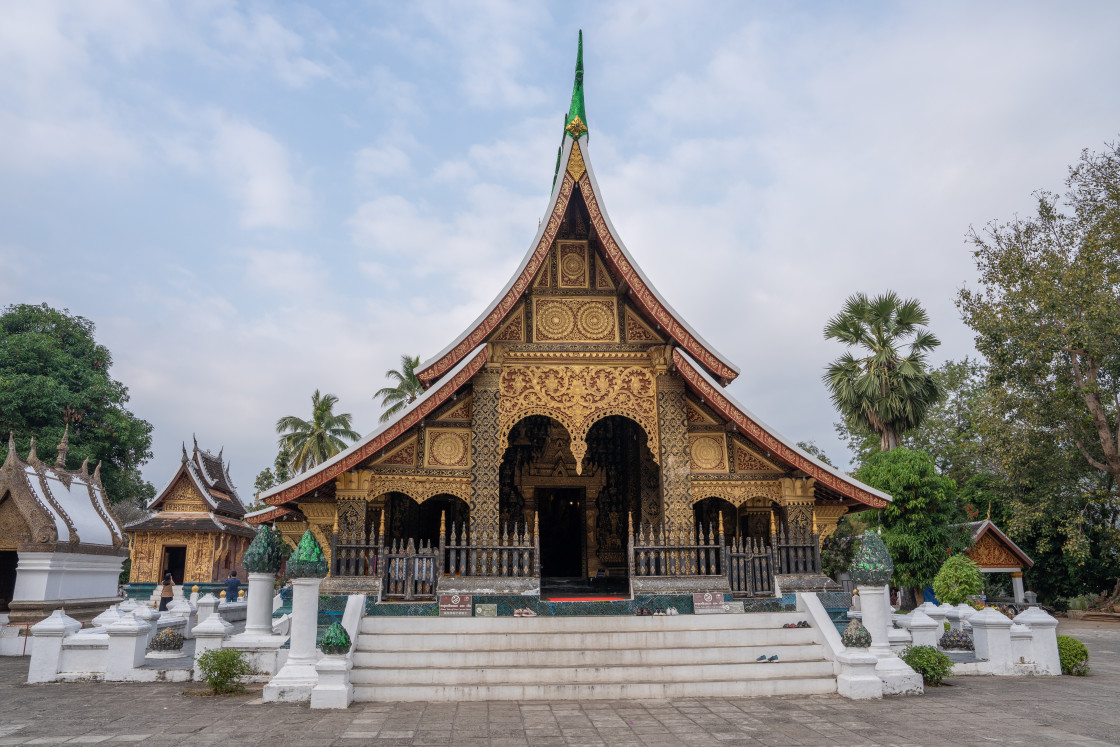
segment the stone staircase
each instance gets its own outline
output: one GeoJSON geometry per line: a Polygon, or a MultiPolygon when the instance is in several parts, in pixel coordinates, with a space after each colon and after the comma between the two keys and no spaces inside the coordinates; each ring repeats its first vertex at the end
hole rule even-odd
{"type": "Polygon", "coordinates": [[[490,618],[367,617],[362,621],[351,676],[356,701],[455,701],[601,699],[654,699],[712,696],[733,697],[836,692],[836,677],[815,629],[783,629],[781,625],[806,618],[798,612],[637,617],[633,616],[490,618]],[[757,656],[778,654],[778,663],[758,663],[757,656]]]}

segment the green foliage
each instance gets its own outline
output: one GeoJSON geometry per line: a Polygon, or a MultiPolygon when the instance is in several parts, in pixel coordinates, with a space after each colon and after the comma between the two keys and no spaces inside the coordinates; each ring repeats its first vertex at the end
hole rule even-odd
{"type": "Polygon", "coordinates": [[[151,457],[151,424],[128,411],[129,389],[108,374],[113,361],[108,349],[94,341],[95,324],[84,318],[43,305],[9,305],[0,316],[0,434],[13,433],[21,455],[28,454],[31,436],[35,436],[40,457],[53,464],[54,450],[69,423],[69,453],[66,467],[76,469],[88,457],[91,467],[101,461],[101,479],[108,500],[142,503],[154,497],[154,489],[141,475],[140,467],[151,457]]]}
{"type": "Polygon", "coordinates": [[[249,662],[242,651],[229,648],[207,650],[196,658],[200,673],[214,694],[221,694],[239,692],[245,690],[241,679],[251,673],[249,662]]]}
{"type": "Polygon", "coordinates": [[[956,486],[952,480],[938,474],[929,455],[923,452],[902,447],[872,456],[856,475],[858,479],[892,496],[894,501],[879,511],[883,541],[890,552],[894,565],[894,584],[919,589],[930,583],[943,562],[952,554],[957,554],[967,549],[969,542],[967,531],[956,525],[964,518],[956,497],[956,486]]]}
{"type": "Polygon", "coordinates": [[[797,442],[797,446],[803,451],[809,454],[824,463],[830,466],[835,466],[825,453],[813,440],[808,441],[801,441],[797,442]]]}
{"type": "Polygon", "coordinates": [[[279,531],[265,525],[260,528],[256,536],[243,556],[243,564],[246,570],[253,573],[277,573],[290,554],[290,549],[282,539],[279,531]]]}
{"type": "Polygon", "coordinates": [[[933,646],[909,646],[900,653],[900,658],[915,671],[922,675],[924,685],[940,686],[946,677],[951,675],[953,662],[949,657],[933,646]]]}
{"type": "Polygon", "coordinates": [[[870,632],[862,624],[859,619],[852,619],[845,628],[841,636],[841,641],[846,648],[869,648],[872,642],[870,632]]]}
{"type": "Polygon", "coordinates": [[[288,559],[287,572],[291,578],[322,578],[326,576],[328,571],[327,562],[320,546],[312,534],[310,530],[306,530],[296,548],[288,559]]]}
{"type": "Polygon", "coordinates": [[[961,554],[948,558],[934,577],[932,584],[936,598],[942,603],[946,603],[954,606],[965,602],[967,597],[982,594],[984,586],[979,566],[965,555],[961,554]]]}
{"type": "Polygon", "coordinates": [[[405,409],[423,393],[423,386],[417,377],[415,373],[420,364],[419,356],[414,357],[406,355],[401,355],[401,370],[389,369],[385,374],[386,378],[396,382],[394,386],[380,389],[373,395],[374,399],[380,398],[382,406],[386,408],[379,418],[379,422],[384,423],[389,421],[399,412],[405,409]]]}
{"type": "Polygon", "coordinates": [[[312,396],[312,420],[304,420],[295,416],[284,416],[277,421],[276,432],[281,435],[278,446],[291,452],[290,467],[300,473],[329,459],[361,436],[352,429],[352,416],[348,413],[334,415],[333,408],[338,402],[338,397],[332,394],[321,395],[317,389],[312,396]]]}
{"type": "Polygon", "coordinates": [[[266,468],[257,475],[254,481],[254,497],[259,497],[261,493],[265,492],[273,487],[277,484],[271,468],[266,468]]]}
{"type": "Polygon", "coordinates": [[[840,313],[829,321],[824,330],[825,338],[840,340],[850,349],[829,366],[823,379],[830,392],[833,403],[844,417],[873,431],[880,436],[881,450],[887,451],[898,446],[900,434],[921,424],[929,408],[941,399],[942,393],[928,370],[926,355],[941,344],[936,336],[923,327],[929,323],[929,316],[916,299],[903,300],[892,291],[873,298],[861,293],[851,296],[840,313]],[[857,359],[850,350],[854,347],[861,348],[864,355],[857,359]]]}
{"type": "Polygon", "coordinates": [[[839,520],[835,531],[821,543],[821,556],[822,572],[835,580],[841,573],[846,572],[850,566],[858,545],[858,529],[853,520],[854,516],[846,515],[839,520]]]}
{"type": "Polygon", "coordinates": [[[1057,635],[1057,642],[1061,668],[1062,673],[1067,675],[1082,676],[1087,675],[1090,670],[1089,663],[1089,653],[1087,647],[1079,640],[1069,636],[1057,635]]]}
{"type": "Polygon", "coordinates": [[[882,540],[875,532],[867,531],[859,539],[859,545],[848,571],[851,581],[857,585],[876,586],[886,585],[890,580],[894,571],[894,567],[890,553],[882,540]]]}
{"type": "Polygon", "coordinates": [[[131,558],[128,558],[123,562],[121,571],[118,577],[118,584],[123,585],[129,583],[129,580],[131,572],[131,558]]]}
{"type": "Polygon", "coordinates": [[[319,642],[319,646],[324,654],[344,654],[349,651],[351,644],[351,639],[349,635],[339,622],[334,622],[324,633],[319,642]]]}
{"type": "Polygon", "coordinates": [[[148,646],[148,650],[153,651],[177,651],[182,649],[184,642],[184,638],[179,632],[172,628],[166,628],[154,636],[148,646]]]}

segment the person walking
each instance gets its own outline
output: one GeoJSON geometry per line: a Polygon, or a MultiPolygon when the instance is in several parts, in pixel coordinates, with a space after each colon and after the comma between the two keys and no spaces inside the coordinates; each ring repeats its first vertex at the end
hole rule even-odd
{"type": "Polygon", "coordinates": [[[238,601],[238,592],[241,581],[237,578],[237,571],[230,571],[229,576],[225,582],[226,592],[226,603],[232,603],[238,601]]]}
{"type": "Polygon", "coordinates": [[[166,611],[170,603],[174,597],[174,584],[171,572],[165,572],[160,597],[159,611],[166,611]]]}

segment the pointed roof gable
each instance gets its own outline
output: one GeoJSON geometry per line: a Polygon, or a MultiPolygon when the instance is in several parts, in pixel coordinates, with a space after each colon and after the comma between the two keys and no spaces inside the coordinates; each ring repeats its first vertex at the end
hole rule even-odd
{"type": "Polygon", "coordinates": [[[244,516],[245,510],[228,475],[228,467],[223,461],[221,451],[217,456],[199,448],[195,439],[193,450],[189,457],[183,444],[183,456],[180,468],[164,487],[148,505],[147,509],[157,509],[166,500],[174,487],[182,479],[189,479],[205,502],[208,508],[220,514],[238,518],[244,516]]]}
{"type": "Polygon", "coordinates": [[[562,167],[548,207],[547,220],[542,222],[528,252],[507,284],[481,315],[457,338],[441,352],[421,365],[416,373],[426,387],[454,367],[472,350],[484,342],[500,327],[522,299],[552,247],[574,191],[578,188],[589,212],[594,234],[602,248],[605,262],[613,275],[622,280],[632,303],[659,326],[664,334],[687,352],[724,384],[738,377],[739,370],[689,326],[655,289],[624,246],[604,209],[600,190],[586,152],[588,138],[583,91],[582,39],[581,32],[572,102],[565,118],[565,132],[558,165],[562,167]]]}

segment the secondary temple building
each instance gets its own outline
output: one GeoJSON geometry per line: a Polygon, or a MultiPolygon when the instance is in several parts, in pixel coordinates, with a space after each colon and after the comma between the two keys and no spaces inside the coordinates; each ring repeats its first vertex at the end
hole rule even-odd
{"type": "MultiPolygon", "coordinates": [[[[740,370],[673,309],[642,271],[609,220],[589,156],[581,52],[548,209],[523,260],[504,288],[475,321],[417,371],[426,393],[393,420],[328,461],[261,495],[272,507],[248,516],[251,523],[273,522],[292,544],[309,528],[330,557],[337,591],[364,589],[361,581],[404,572],[392,562],[413,554],[434,559],[431,566],[413,563],[405,594],[503,589],[531,594],[543,585],[606,580],[658,588],[650,577],[677,577],[676,585],[773,594],[772,584],[733,578],[735,552],[765,574],[819,571],[819,540],[831,533],[844,513],[885,505],[891,498],[810,456],[738,403],[724,390],[740,370]],[[690,548],[674,555],[664,548],[690,548]],[[426,585],[415,579],[431,572],[426,585]]],[[[400,592],[393,576],[385,590],[400,592]]]]}
{"type": "Polygon", "coordinates": [[[156,515],[127,526],[126,531],[131,538],[130,596],[146,596],[161,582],[164,573],[170,572],[176,585],[199,585],[205,587],[223,582],[234,569],[243,581],[246,577],[241,558],[257,531],[244,520],[245,512],[220,451],[215,455],[199,448],[196,439],[190,455],[183,444],[180,466],[166,485],[146,507],[156,515]]]}

